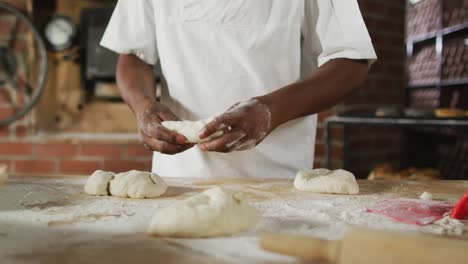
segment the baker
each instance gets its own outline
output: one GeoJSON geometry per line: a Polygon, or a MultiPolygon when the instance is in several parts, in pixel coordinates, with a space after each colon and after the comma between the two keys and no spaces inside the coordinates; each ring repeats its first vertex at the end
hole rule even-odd
{"type": "Polygon", "coordinates": [[[145,147],[154,151],[152,171],[166,177],[264,177],[270,178],[293,177],[298,170],[311,168],[313,163],[317,118],[316,113],[333,106],[352,92],[365,80],[369,66],[377,58],[356,0],[123,0],[119,0],[100,45],[120,54],[116,72],[118,86],[124,99],[136,116],[140,138],[145,147]],[[205,138],[219,130],[225,131],[222,136],[194,146],[187,143],[183,136],[162,126],[162,121],[203,119],[212,116],[217,117],[200,131],[200,137],[205,138]],[[156,101],[156,85],[152,67],[160,64],[163,75],[160,101],[156,101]]]}

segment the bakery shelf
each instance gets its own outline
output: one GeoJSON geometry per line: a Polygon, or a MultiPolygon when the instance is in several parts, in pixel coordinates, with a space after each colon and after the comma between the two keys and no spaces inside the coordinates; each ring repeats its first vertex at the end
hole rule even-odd
{"type": "Polygon", "coordinates": [[[462,78],[464,79],[450,80],[443,80],[439,82],[429,82],[413,83],[409,83],[406,88],[413,89],[433,88],[435,87],[447,87],[464,85],[468,85],[468,78],[462,78]]]}
{"type": "Polygon", "coordinates": [[[443,36],[448,35],[450,34],[459,32],[467,29],[468,27],[468,22],[464,23],[448,27],[442,29],[441,32],[443,36]]]}
{"type": "Polygon", "coordinates": [[[424,42],[430,40],[435,39],[437,35],[437,31],[433,31],[433,32],[426,33],[414,36],[408,36],[407,38],[407,42],[411,42],[414,44],[424,42]]]}
{"type": "Polygon", "coordinates": [[[441,82],[441,86],[443,87],[452,86],[464,85],[468,85],[468,78],[462,78],[464,79],[450,80],[444,80],[441,82]]]}
{"type": "Polygon", "coordinates": [[[407,86],[408,88],[413,89],[429,88],[433,88],[438,86],[441,83],[439,82],[412,82],[414,83],[409,83],[407,86]]]}
{"type": "MultiPolygon", "coordinates": [[[[411,127],[448,127],[460,129],[468,129],[468,117],[454,118],[439,118],[435,117],[425,118],[417,118],[403,117],[399,118],[387,117],[378,117],[365,115],[361,116],[356,116],[332,116],[325,120],[324,140],[325,144],[325,164],[328,169],[331,165],[331,129],[333,125],[340,125],[346,127],[355,125],[366,126],[388,126],[411,127]]],[[[348,147],[348,135],[345,130],[343,141],[343,158],[344,166],[346,168],[348,147]]]]}
{"type": "MultiPolygon", "coordinates": [[[[412,42],[413,44],[417,44],[423,42],[425,42],[431,40],[435,40],[438,34],[438,31],[434,31],[432,32],[426,33],[413,36],[408,36],[406,41],[408,42],[412,42]]],[[[459,32],[460,32],[467,29],[468,27],[468,23],[464,23],[462,24],[456,25],[444,28],[440,30],[441,35],[444,36],[459,32]]]]}

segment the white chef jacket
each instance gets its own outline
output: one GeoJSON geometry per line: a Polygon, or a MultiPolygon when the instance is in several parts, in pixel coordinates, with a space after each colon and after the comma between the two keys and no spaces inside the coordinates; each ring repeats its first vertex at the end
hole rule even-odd
{"type": "MultiPolygon", "coordinates": [[[[269,93],[299,80],[303,76],[330,60],[336,58],[365,59],[371,62],[377,58],[356,0],[119,0],[100,45],[121,54],[134,54],[147,63],[153,65],[160,61],[165,82],[160,100],[182,119],[197,120],[221,114],[234,103],[269,93]]],[[[299,169],[311,169],[313,162],[317,116],[313,115],[291,121],[277,128],[254,149],[225,154],[201,151],[196,147],[176,155],[167,155],[155,152],[153,158],[153,172],[166,177],[233,177],[292,178],[299,169]]]]}

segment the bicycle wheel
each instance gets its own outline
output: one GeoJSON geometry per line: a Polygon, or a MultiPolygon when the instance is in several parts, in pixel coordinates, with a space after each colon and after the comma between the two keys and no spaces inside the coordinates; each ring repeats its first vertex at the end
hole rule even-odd
{"type": "MultiPolygon", "coordinates": [[[[38,102],[43,91],[47,74],[47,66],[48,64],[46,47],[41,35],[27,16],[14,7],[1,1],[0,4],[0,16],[2,16],[7,20],[12,22],[9,36],[2,35],[0,39],[0,106],[2,110],[0,117],[0,127],[9,125],[20,119],[30,112],[38,102]],[[34,51],[36,58],[32,65],[25,59],[27,52],[19,50],[18,43],[26,40],[18,38],[18,34],[26,35],[25,32],[32,34],[34,45],[34,51]],[[24,76],[19,76],[18,69],[25,69],[37,73],[31,77],[31,74],[25,73],[24,76]]],[[[26,45],[22,45],[24,50],[26,45]]]]}

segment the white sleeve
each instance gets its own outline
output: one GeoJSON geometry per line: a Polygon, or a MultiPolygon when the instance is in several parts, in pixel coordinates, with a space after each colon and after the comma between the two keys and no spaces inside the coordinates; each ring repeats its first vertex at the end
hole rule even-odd
{"type": "Polygon", "coordinates": [[[119,0],[116,6],[111,19],[107,27],[103,37],[100,43],[102,46],[120,54],[134,54],[147,63],[154,65],[158,60],[158,56],[156,40],[156,28],[152,1],[146,0],[119,0]]]}
{"type": "Polygon", "coordinates": [[[302,27],[303,39],[302,53],[303,67],[310,69],[313,65],[319,67],[328,61],[335,58],[366,59],[371,65],[377,58],[370,37],[360,11],[357,0],[305,0],[304,18],[302,27]]]}

